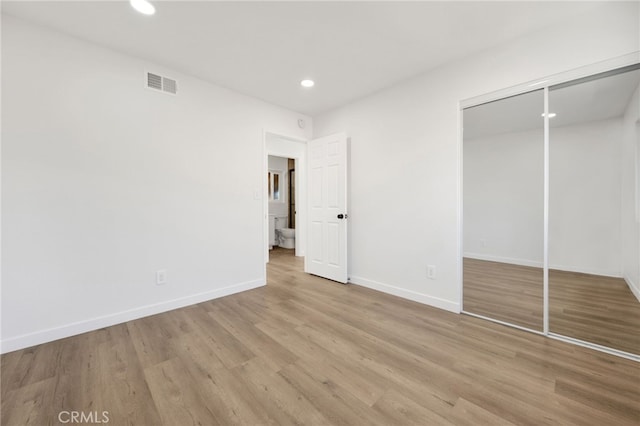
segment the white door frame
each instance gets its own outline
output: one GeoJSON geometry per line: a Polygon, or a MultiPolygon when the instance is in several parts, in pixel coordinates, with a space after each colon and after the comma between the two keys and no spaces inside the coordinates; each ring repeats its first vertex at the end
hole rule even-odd
{"type": "Polygon", "coordinates": [[[268,188],[267,183],[265,178],[268,172],[268,159],[269,155],[294,159],[296,168],[295,179],[296,216],[295,239],[295,256],[305,256],[306,226],[306,198],[305,194],[306,188],[306,150],[307,140],[297,137],[291,136],[268,130],[263,130],[263,169],[262,178],[263,218],[263,241],[264,259],[265,265],[269,260],[269,211],[268,188]],[[286,143],[279,147],[269,146],[268,139],[269,135],[284,142],[289,142],[301,145],[299,149],[292,149],[292,147],[287,147],[286,143]]]}

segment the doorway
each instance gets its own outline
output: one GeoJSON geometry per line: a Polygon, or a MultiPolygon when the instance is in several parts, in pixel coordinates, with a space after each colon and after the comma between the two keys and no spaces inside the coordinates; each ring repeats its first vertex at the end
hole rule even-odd
{"type": "Polygon", "coordinates": [[[276,250],[282,255],[288,254],[294,257],[296,245],[295,230],[296,226],[295,167],[296,160],[292,158],[268,155],[267,183],[268,187],[269,243],[270,257],[276,250]]]}
{"type": "Polygon", "coordinates": [[[264,239],[265,263],[269,263],[271,255],[304,257],[306,240],[306,183],[305,178],[306,140],[299,139],[271,132],[265,132],[264,137],[264,210],[264,239]],[[293,238],[287,238],[286,242],[275,236],[275,228],[293,230],[285,232],[293,234],[293,238]]]}
{"type": "Polygon", "coordinates": [[[349,143],[345,133],[338,133],[309,141],[289,137],[270,132],[264,132],[263,192],[264,206],[263,232],[264,262],[269,263],[269,190],[272,186],[268,163],[269,156],[290,158],[294,160],[294,171],[293,175],[295,204],[295,256],[304,258],[304,271],[325,278],[345,284],[348,282],[348,228],[347,224],[349,143]]]}

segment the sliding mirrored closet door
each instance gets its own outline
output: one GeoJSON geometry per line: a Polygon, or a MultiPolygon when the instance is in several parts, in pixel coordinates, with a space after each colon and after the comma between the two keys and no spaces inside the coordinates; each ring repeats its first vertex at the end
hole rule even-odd
{"type": "Polygon", "coordinates": [[[638,87],[640,83],[640,69],[627,68],[553,86],[549,88],[549,282],[549,332],[633,354],[640,354],[640,318],[639,265],[638,158],[640,140],[638,87]]]}
{"type": "Polygon", "coordinates": [[[640,64],[624,67],[463,109],[463,309],[466,313],[553,336],[640,361],[640,64]],[[548,296],[548,305],[544,304],[545,292],[548,296]]]}
{"type": "Polygon", "coordinates": [[[544,91],[539,90],[463,109],[463,306],[465,312],[541,332],[543,328],[544,181],[544,120],[541,114],[544,110],[544,91]]]}

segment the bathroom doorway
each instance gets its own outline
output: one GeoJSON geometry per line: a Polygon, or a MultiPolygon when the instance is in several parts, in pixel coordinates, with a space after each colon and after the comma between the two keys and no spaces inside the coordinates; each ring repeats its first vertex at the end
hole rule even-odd
{"type": "Polygon", "coordinates": [[[283,250],[283,253],[289,252],[291,255],[295,255],[295,219],[296,215],[295,202],[295,159],[291,158],[269,155],[268,159],[267,182],[267,187],[269,218],[269,250],[283,250]]]}
{"type": "Polygon", "coordinates": [[[306,154],[306,141],[268,132],[265,133],[264,179],[265,243],[265,262],[269,262],[271,256],[291,256],[304,257],[306,234],[305,162],[306,154]]]}

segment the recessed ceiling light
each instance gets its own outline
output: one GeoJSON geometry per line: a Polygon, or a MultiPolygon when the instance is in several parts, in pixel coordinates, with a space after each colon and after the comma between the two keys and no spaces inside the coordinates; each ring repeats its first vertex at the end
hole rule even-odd
{"type": "Polygon", "coordinates": [[[301,86],[306,87],[304,88],[309,88],[314,86],[315,84],[314,80],[306,79],[300,82],[301,86]]]}
{"type": "MultiPolygon", "coordinates": [[[[556,116],[557,114],[555,113],[548,113],[548,117],[551,118],[557,117],[556,116]]],[[[544,119],[545,115],[544,112],[543,114],[542,112],[541,117],[543,117],[544,119]]]]}
{"type": "Polygon", "coordinates": [[[133,8],[139,12],[146,15],[153,15],[155,12],[155,8],[149,1],[145,0],[130,0],[130,3],[133,8]]]}

